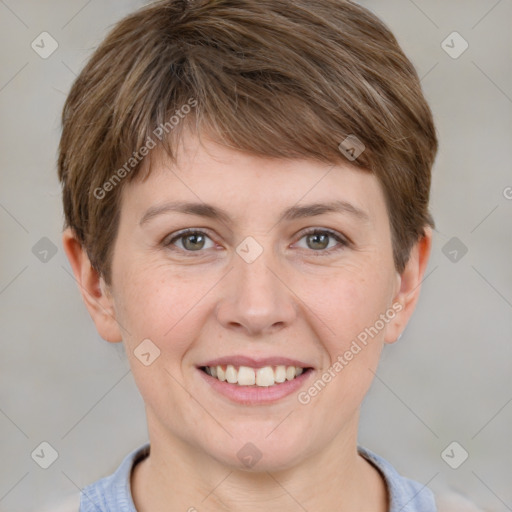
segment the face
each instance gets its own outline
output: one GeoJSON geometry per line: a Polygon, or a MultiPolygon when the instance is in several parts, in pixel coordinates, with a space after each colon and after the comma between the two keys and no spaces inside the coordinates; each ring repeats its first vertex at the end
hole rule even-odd
{"type": "MultiPolygon", "coordinates": [[[[229,466],[242,467],[243,450],[263,455],[257,469],[285,469],[325,449],[342,436],[356,436],[359,407],[370,385],[384,343],[395,340],[406,320],[402,302],[403,284],[394,267],[388,214],[380,184],[372,174],[344,164],[333,166],[310,160],[290,160],[262,158],[231,150],[204,138],[202,145],[192,136],[183,140],[176,167],[166,160],[163,153],[153,153],[152,171],[147,180],[127,183],[123,189],[119,230],[113,252],[110,300],[136,382],[146,404],[150,434],[192,447],[198,452],[229,466]]],[[[101,334],[102,320],[96,322],[101,334]]]]}

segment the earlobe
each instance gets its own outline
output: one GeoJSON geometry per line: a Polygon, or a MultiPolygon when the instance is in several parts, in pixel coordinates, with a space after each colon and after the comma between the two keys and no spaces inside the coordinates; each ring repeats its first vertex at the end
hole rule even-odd
{"type": "Polygon", "coordinates": [[[396,342],[405,328],[416,306],[419,296],[421,288],[421,284],[427,267],[430,255],[432,242],[432,229],[427,226],[423,237],[418,240],[411,250],[410,256],[404,270],[400,276],[398,290],[392,304],[400,304],[400,311],[386,329],[385,343],[391,343],[396,342]]]}
{"type": "Polygon", "coordinates": [[[64,232],[62,237],[63,247],[70,263],[76,281],[83,300],[91,317],[92,318],[101,337],[107,341],[112,342],[118,342],[122,341],[122,335],[116,317],[113,298],[108,289],[103,279],[99,274],[92,266],[87,254],[71,229],[67,228],[64,232]]]}

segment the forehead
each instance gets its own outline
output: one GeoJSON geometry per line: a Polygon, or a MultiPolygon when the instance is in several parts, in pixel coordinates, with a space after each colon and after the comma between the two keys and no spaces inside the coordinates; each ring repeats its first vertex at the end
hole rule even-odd
{"type": "Polygon", "coordinates": [[[187,213],[200,213],[206,216],[217,217],[226,223],[232,222],[231,215],[240,217],[257,213],[262,217],[272,212],[275,220],[293,220],[316,210],[316,215],[331,211],[340,211],[352,215],[355,219],[372,223],[387,215],[383,193],[379,182],[373,174],[348,163],[331,164],[312,159],[287,159],[258,156],[224,146],[204,136],[200,139],[190,134],[181,139],[177,149],[176,162],[172,162],[163,148],[155,148],[146,163],[145,180],[135,179],[123,187],[122,205],[140,214],[149,216],[173,202],[169,211],[187,208],[183,203],[194,204],[187,213]]]}

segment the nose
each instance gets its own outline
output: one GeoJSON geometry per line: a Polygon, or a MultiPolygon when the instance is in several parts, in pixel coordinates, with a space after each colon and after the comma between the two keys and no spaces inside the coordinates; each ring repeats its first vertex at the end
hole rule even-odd
{"type": "Polygon", "coordinates": [[[267,248],[250,264],[236,253],[234,257],[234,267],[225,277],[222,297],[217,305],[216,310],[217,319],[226,329],[235,330],[247,336],[262,336],[274,333],[291,325],[296,317],[299,309],[296,297],[288,285],[284,270],[273,256],[271,250],[267,248]]]}

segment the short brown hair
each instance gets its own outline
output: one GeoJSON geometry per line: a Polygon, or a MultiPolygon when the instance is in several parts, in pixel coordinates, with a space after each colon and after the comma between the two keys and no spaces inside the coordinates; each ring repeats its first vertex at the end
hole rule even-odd
{"type": "Polygon", "coordinates": [[[418,75],[388,28],[372,12],[350,1],[338,0],[197,0],[167,0],[152,3],[118,22],[93,54],[73,85],[63,109],[58,171],[63,188],[64,219],[88,253],[92,264],[110,284],[111,252],[118,229],[122,184],[140,175],[143,159],[138,151],[156,140],[174,162],[178,140],[185,126],[197,134],[206,133],[220,143],[257,155],[282,158],[312,158],[335,164],[348,161],[338,146],[349,136],[358,138],[366,148],[351,164],[374,173],[383,187],[389,214],[396,270],[402,273],[414,243],[423,235],[426,225],[435,226],[428,209],[432,167],[438,144],[431,111],[423,95],[418,75]],[[194,109],[175,125],[168,120],[195,101],[194,109]]]}

